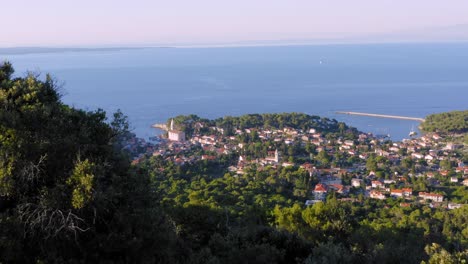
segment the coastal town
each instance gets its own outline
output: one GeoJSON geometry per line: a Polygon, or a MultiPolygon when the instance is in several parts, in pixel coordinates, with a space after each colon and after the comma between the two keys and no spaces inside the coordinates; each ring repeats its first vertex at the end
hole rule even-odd
{"type": "Polygon", "coordinates": [[[356,200],[359,196],[378,200],[394,199],[400,201],[400,206],[407,207],[417,203],[429,204],[430,207],[439,207],[454,209],[465,205],[445,193],[447,189],[468,186],[468,166],[460,154],[467,150],[467,146],[455,140],[453,135],[446,137],[438,133],[427,133],[419,137],[413,137],[397,142],[367,133],[352,131],[348,128],[340,134],[326,134],[324,127],[310,128],[306,130],[290,127],[279,129],[257,127],[245,128],[232,128],[229,134],[224,127],[211,126],[205,122],[194,122],[191,126],[193,130],[190,136],[186,135],[183,128],[172,119],[168,125],[158,125],[167,131],[156,138],[158,142],[152,143],[133,137],[128,140],[125,148],[134,155],[133,164],[138,164],[141,160],[156,157],[160,158],[177,166],[186,166],[200,161],[217,162],[223,157],[230,157],[229,164],[225,164],[225,171],[235,177],[254,170],[260,171],[273,169],[292,168],[307,174],[312,180],[303,198],[306,206],[325,200],[332,191],[343,200],[356,200]],[[259,150],[263,147],[266,151],[259,150]]]}

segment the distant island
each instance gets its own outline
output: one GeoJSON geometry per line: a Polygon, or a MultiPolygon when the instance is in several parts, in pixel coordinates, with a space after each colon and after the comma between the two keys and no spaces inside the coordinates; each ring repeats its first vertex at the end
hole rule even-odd
{"type": "Polygon", "coordinates": [[[20,55],[24,54],[43,53],[51,53],[74,52],[87,52],[108,51],[132,50],[137,49],[146,49],[151,47],[120,47],[98,48],[65,48],[43,47],[13,47],[9,48],[0,48],[0,55],[20,55]]]}

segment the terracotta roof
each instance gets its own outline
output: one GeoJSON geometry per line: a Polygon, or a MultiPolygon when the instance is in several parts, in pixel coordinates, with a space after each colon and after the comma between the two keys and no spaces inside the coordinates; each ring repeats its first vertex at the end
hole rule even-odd
{"type": "Polygon", "coordinates": [[[317,184],[315,187],[314,191],[317,192],[327,192],[327,188],[326,185],[321,184],[317,184]]]}

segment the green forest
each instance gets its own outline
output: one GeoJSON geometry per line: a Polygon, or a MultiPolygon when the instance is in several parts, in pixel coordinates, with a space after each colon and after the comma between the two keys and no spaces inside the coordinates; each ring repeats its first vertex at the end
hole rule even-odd
{"type": "MultiPolygon", "coordinates": [[[[304,195],[314,181],[303,168],[291,167],[269,168],[261,171],[253,169],[242,175],[227,174],[223,168],[236,157],[227,155],[218,161],[203,160],[183,167],[157,156],[143,158],[139,164],[132,166],[130,154],[123,148],[123,140],[129,136],[129,124],[124,114],[119,111],[109,116],[102,110],[88,111],[73,108],[62,102],[57,82],[50,76],[29,75],[16,77],[11,63],[2,63],[0,67],[0,263],[468,263],[468,206],[450,210],[422,205],[401,208],[402,199],[370,200],[357,193],[347,202],[333,192],[323,201],[310,206],[303,205],[304,195]]],[[[296,113],[285,119],[280,115],[271,114],[220,119],[212,121],[229,135],[235,127],[267,126],[280,128],[293,126],[305,129],[325,123],[329,124],[322,132],[354,139],[357,131],[342,123],[318,117],[311,119],[296,113]]],[[[193,133],[196,116],[181,116],[175,118],[177,124],[189,134],[193,133]]]]}
{"type": "Polygon", "coordinates": [[[421,129],[426,132],[432,132],[455,133],[468,133],[468,110],[463,111],[455,111],[443,113],[433,114],[426,117],[425,120],[421,125],[421,129]]]}
{"type": "Polygon", "coordinates": [[[336,133],[346,133],[345,137],[353,139],[356,135],[357,129],[349,127],[345,123],[332,119],[317,116],[313,116],[302,113],[266,113],[264,114],[248,114],[237,117],[231,116],[227,116],[213,120],[209,120],[195,115],[180,115],[168,120],[166,125],[169,127],[172,119],[179,129],[184,131],[187,135],[191,136],[197,129],[197,123],[203,122],[207,127],[198,128],[199,132],[205,134],[210,132],[208,127],[213,126],[223,129],[223,136],[231,136],[235,134],[234,129],[282,129],[290,127],[303,130],[307,130],[314,127],[319,132],[326,132],[327,134],[336,133]]]}

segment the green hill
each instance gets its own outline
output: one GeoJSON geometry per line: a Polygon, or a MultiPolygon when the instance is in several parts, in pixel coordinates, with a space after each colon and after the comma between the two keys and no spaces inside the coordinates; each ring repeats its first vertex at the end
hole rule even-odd
{"type": "Polygon", "coordinates": [[[434,114],[430,115],[426,117],[425,121],[421,125],[421,129],[425,132],[431,132],[454,133],[468,133],[468,109],[463,111],[456,111],[434,114]]]}

